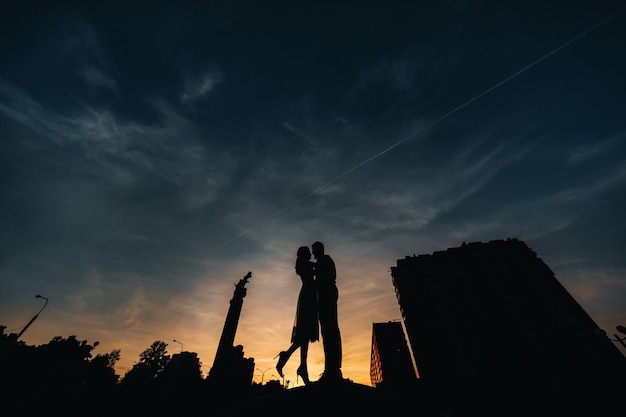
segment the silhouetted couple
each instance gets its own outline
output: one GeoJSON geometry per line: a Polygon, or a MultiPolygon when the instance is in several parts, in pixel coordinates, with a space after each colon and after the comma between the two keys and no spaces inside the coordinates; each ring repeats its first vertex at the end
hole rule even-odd
{"type": "Polygon", "coordinates": [[[336,284],[336,270],[334,260],[325,253],[324,245],[318,241],[311,246],[312,252],[317,262],[311,262],[311,252],[308,247],[303,246],[298,249],[295,267],[296,274],[300,276],[302,284],[299,294],[290,347],[285,351],[281,351],[278,355],[279,359],[276,368],[279,375],[283,377],[282,370],[290,356],[300,347],[300,365],[297,372],[307,386],[310,382],[307,367],[307,359],[309,343],[319,340],[319,333],[321,329],[322,340],[325,357],[325,368],[323,374],[318,382],[333,383],[342,381],[341,365],[342,357],[342,350],[337,311],[338,291],[336,284]]]}

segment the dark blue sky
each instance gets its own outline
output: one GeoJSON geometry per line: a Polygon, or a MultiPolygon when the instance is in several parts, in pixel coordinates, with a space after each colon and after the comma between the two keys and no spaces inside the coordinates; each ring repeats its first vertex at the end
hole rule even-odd
{"type": "MultiPolygon", "coordinates": [[[[612,335],[616,325],[626,325],[626,222],[626,15],[623,1],[575,1],[311,2],[109,2],[87,6],[80,3],[23,1],[3,6],[0,23],[0,323],[17,332],[40,306],[35,293],[51,299],[46,311],[23,337],[29,344],[47,343],[52,337],[73,335],[100,343],[101,353],[122,348],[122,374],[154,340],[180,340],[210,368],[234,283],[252,270],[237,340],[262,369],[275,365],[271,358],[288,344],[299,283],[293,269],[297,247],[322,240],[337,263],[346,377],[368,384],[371,323],[401,318],[388,269],[406,255],[429,253],[470,242],[514,237],[526,241],[599,325],[612,335]]],[[[313,347],[311,368],[324,359],[313,347]]]]}

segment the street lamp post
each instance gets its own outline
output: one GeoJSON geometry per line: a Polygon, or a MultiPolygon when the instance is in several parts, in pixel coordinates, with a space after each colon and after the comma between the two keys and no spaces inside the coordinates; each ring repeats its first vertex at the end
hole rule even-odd
{"type": "Polygon", "coordinates": [[[37,318],[47,305],[49,299],[38,294],[37,293],[36,298],[41,298],[45,300],[45,302],[41,309],[35,314],[32,318],[24,327],[13,341],[4,351],[0,353],[0,360],[3,360],[5,355],[18,343],[19,339],[22,335],[30,326],[37,318]]]}
{"type": "Polygon", "coordinates": [[[183,350],[183,346],[182,342],[178,341],[175,339],[173,339],[173,342],[180,344],[181,348],[181,354],[183,350]]]}
{"type": "Polygon", "coordinates": [[[43,306],[35,315],[26,325],[17,336],[18,341],[20,337],[27,329],[37,318],[47,305],[48,301],[48,298],[42,296],[38,294],[37,293],[36,298],[41,298],[45,299],[45,302],[43,306]]]}
{"type": "Polygon", "coordinates": [[[261,385],[263,385],[264,379],[264,373],[269,370],[273,368],[270,368],[272,367],[265,369],[267,370],[262,370],[258,368],[256,369],[262,373],[262,376],[261,385]]]}

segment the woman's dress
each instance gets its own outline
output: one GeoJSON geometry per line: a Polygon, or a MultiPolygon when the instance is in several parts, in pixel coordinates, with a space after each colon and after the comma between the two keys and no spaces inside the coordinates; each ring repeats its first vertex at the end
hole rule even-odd
{"type": "Polygon", "coordinates": [[[319,327],[317,303],[317,293],[314,278],[314,263],[308,260],[296,261],[296,273],[301,277],[302,285],[299,294],[291,341],[293,343],[314,342],[319,340],[319,327]]]}

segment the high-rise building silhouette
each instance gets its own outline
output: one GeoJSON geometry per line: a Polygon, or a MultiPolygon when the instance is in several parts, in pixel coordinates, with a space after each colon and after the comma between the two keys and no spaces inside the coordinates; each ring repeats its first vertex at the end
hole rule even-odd
{"type": "Polygon", "coordinates": [[[377,388],[388,388],[395,389],[415,384],[417,380],[404,332],[401,323],[397,321],[391,322],[384,323],[373,323],[370,368],[370,373],[371,383],[377,388]]]}
{"type": "Polygon", "coordinates": [[[610,409],[626,391],[626,359],[578,303],[558,281],[548,266],[522,241],[515,239],[463,244],[459,247],[398,260],[396,266],[391,268],[392,279],[421,383],[442,396],[443,401],[458,402],[504,403],[518,406],[545,402],[553,410],[569,410],[610,409]]]}
{"type": "Polygon", "coordinates": [[[251,387],[254,369],[254,358],[244,358],[243,346],[233,346],[244,299],[247,293],[245,286],[252,275],[249,271],[235,286],[233,298],[230,300],[230,304],[216,353],[213,365],[208,375],[207,380],[215,387],[225,390],[251,387]]]}

